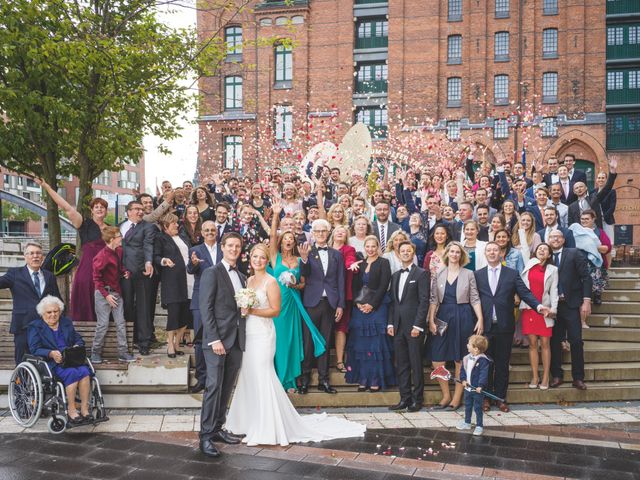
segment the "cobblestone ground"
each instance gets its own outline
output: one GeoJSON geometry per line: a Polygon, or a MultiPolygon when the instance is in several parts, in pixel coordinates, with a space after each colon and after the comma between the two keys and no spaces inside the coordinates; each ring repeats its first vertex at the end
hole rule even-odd
{"type": "Polygon", "coordinates": [[[452,427],[461,420],[462,412],[427,411],[405,414],[390,413],[384,409],[354,409],[329,411],[333,414],[366,423],[369,428],[364,438],[338,440],[285,447],[250,448],[242,446],[221,446],[224,455],[219,459],[206,459],[197,450],[198,412],[190,410],[142,410],[109,412],[110,421],[93,428],[83,427],[61,435],[49,435],[43,422],[28,430],[19,429],[7,411],[0,412],[0,479],[153,479],[297,479],[302,478],[387,480],[418,478],[471,480],[478,479],[559,479],[572,478],[619,480],[640,479],[640,402],[570,405],[568,406],[515,406],[510,413],[491,411],[485,418],[485,435],[481,438],[458,432],[452,427]]]}

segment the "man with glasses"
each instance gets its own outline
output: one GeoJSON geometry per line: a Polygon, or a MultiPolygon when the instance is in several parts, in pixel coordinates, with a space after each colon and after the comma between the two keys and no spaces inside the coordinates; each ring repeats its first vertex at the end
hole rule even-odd
{"type": "Polygon", "coordinates": [[[221,262],[223,257],[221,248],[217,238],[217,231],[216,224],[212,221],[205,221],[202,225],[202,234],[204,238],[204,243],[190,248],[188,256],[190,261],[187,264],[187,273],[194,275],[194,281],[192,297],[190,307],[192,312],[195,337],[194,344],[196,377],[197,383],[192,389],[192,393],[197,393],[204,390],[206,381],[206,365],[202,347],[202,323],[199,302],[200,282],[202,274],[206,269],[215,265],[221,262]]]}
{"type": "Polygon", "coordinates": [[[28,324],[39,317],[36,311],[36,306],[44,296],[52,295],[61,299],[55,277],[52,273],[41,268],[44,258],[42,248],[38,243],[28,242],[25,247],[24,254],[26,265],[22,267],[9,268],[5,275],[0,278],[0,289],[10,289],[13,301],[12,317],[10,327],[10,333],[14,334],[15,356],[16,365],[20,363],[24,354],[28,353],[27,332],[28,324]]]}
{"type": "MultiPolygon", "coordinates": [[[[327,346],[330,341],[334,323],[340,322],[345,306],[345,291],[344,266],[342,254],[338,250],[328,247],[327,243],[330,227],[328,221],[319,218],[312,223],[312,233],[316,244],[311,248],[307,242],[300,247],[300,254],[302,262],[300,270],[301,276],[305,277],[306,283],[303,295],[303,304],[314,324],[321,333],[327,346]]],[[[309,329],[303,324],[304,359],[302,365],[302,374],[299,380],[299,393],[306,394],[308,391],[314,355],[314,345],[309,329]]],[[[317,358],[317,365],[319,376],[318,390],[327,393],[334,394],[338,392],[329,384],[329,348],[324,354],[317,358]]]]}

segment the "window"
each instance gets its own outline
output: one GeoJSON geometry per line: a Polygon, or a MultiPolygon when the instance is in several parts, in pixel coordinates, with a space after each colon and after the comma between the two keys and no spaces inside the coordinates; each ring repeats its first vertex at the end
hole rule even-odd
{"type": "Polygon", "coordinates": [[[623,27],[607,27],[607,45],[611,46],[616,45],[623,45],[623,27]]]}
{"type": "Polygon", "coordinates": [[[460,64],[462,61],[462,35],[452,35],[448,37],[448,50],[447,48],[448,56],[448,64],[460,64]]]}
{"type": "Polygon", "coordinates": [[[367,107],[356,110],[356,121],[363,123],[368,126],[371,131],[373,138],[379,139],[380,138],[385,138],[387,133],[388,119],[388,112],[387,111],[386,106],[381,108],[375,107],[367,107]]]}
{"type": "Polygon", "coordinates": [[[623,80],[624,72],[620,71],[611,71],[607,73],[607,90],[623,90],[623,80]]]}
{"type": "Polygon", "coordinates": [[[494,57],[495,61],[509,61],[509,32],[497,32],[494,36],[494,57]]]}
{"type": "Polygon", "coordinates": [[[359,65],[356,80],[356,93],[378,93],[387,92],[388,66],[383,63],[378,63],[376,64],[363,64],[359,65]]]}
{"type": "Polygon", "coordinates": [[[543,74],[542,97],[542,103],[557,103],[557,97],[558,85],[557,87],[558,74],[555,72],[548,72],[543,74]]]}
{"type": "Polygon", "coordinates": [[[543,14],[546,15],[554,15],[558,14],[558,1],[556,0],[544,0],[543,5],[543,14]]]}
{"type": "Polygon", "coordinates": [[[292,62],[292,48],[282,45],[278,45],[275,49],[275,70],[276,68],[275,79],[276,82],[292,82],[292,73],[293,69],[292,62]]]}
{"type": "Polygon", "coordinates": [[[242,137],[236,135],[224,136],[224,168],[228,168],[235,172],[242,170],[242,137]]]}
{"type": "Polygon", "coordinates": [[[508,119],[496,119],[494,123],[494,139],[504,139],[508,138],[509,134],[508,129],[508,119]]]}
{"type": "Polygon", "coordinates": [[[448,21],[458,21],[462,19],[462,0],[448,0],[448,21]]]}
{"type": "Polygon", "coordinates": [[[506,105],[509,103],[508,80],[509,79],[508,75],[496,75],[494,78],[494,103],[498,105],[506,105]]]}
{"type": "Polygon", "coordinates": [[[357,23],[357,29],[356,48],[383,48],[388,46],[388,21],[383,18],[378,19],[370,19],[357,23]]]}
{"type": "Polygon", "coordinates": [[[505,18],[509,17],[509,0],[496,0],[495,5],[495,17],[498,18],[505,18]]]}
{"type": "Polygon", "coordinates": [[[275,138],[276,146],[283,148],[287,148],[291,146],[293,133],[292,116],[291,106],[280,105],[275,107],[275,138]]]}
{"type": "Polygon", "coordinates": [[[636,44],[640,43],[640,26],[630,26],[628,30],[629,34],[629,44],[633,45],[636,44]]]}
{"type": "Polygon", "coordinates": [[[623,113],[607,115],[607,148],[611,150],[637,150],[640,146],[640,113],[623,113]]]}
{"type": "Polygon", "coordinates": [[[17,185],[20,186],[24,186],[24,178],[20,176],[17,176],[17,185]]]}
{"type": "Polygon", "coordinates": [[[3,177],[4,181],[4,185],[6,186],[10,185],[10,175],[6,174],[4,174],[3,177]]]}
{"type": "Polygon", "coordinates": [[[640,87],[640,71],[636,70],[637,71],[629,71],[628,74],[628,85],[629,89],[639,89],[640,87]]]}
{"type": "Polygon", "coordinates": [[[238,76],[230,76],[225,78],[225,110],[242,109],[242,77],[238,76]]]}
{"type": "Polygon", "coordinates": [[[93,183],[104,185],[109,185],[111,182],[111,173],[108,171],[103,171],[94,181],[93,183]]]}
{"type": "Polygon", "coordinates": [[[541,120],[541,129],[542,137],[553,137],[557,136],[557,123],[555,117],[546,117],[541,120]]]}
{"type": "Polygon", "coordinates": [[[227,55],[242,55],[242,27],[236,26],[232,26],[225,29],[225,40],[227,47],[227,55]]]}
{"type": "Polygon", "coordinates": [[[461,104],[461,78],[457,77],[447,79],[447,91],[448,107],[459,107],[461,104]]]}
{"type": "Polygon", "coordinates": [[[543,58],[558,58],[558,33],[557,29],[553,28],[543,29],[543,58]]]}
{"type": "Polygon", "coordinates": [[[460,140],[460,121],[447,121],[447,138],[450,140],[460,140]]]}

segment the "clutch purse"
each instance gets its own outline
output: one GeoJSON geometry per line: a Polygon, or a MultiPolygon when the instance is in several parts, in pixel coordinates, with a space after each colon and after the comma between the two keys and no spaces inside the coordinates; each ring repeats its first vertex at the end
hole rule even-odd
{"type": "Polygon", "coordinates": [[[356,298],[353,299],[353,304],[364,304],[368,302],[370,295],[372,291],[368,286],[363,286],[360,291],[356,298]]]}
{"type": "Polygon", "coordinates": [[[84,346],[74,346],[65,348],[62,352],[62,366],[66,368],[77,367],[85,365],[87,356],[86,354],[86,350],[84,346]]]}
{"type": "Polygon", "coordinates": [[[448,323],[447,323],[442,320],[438,318],[435,318],[435,324],[437,329],[437,333],[439,336],[443,336],[447,330],[448,328],[448,323]]]}

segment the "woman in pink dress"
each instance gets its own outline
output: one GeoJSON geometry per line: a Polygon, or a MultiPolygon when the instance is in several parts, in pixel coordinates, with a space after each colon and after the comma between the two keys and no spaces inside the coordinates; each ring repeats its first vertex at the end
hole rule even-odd
{"type": "MultiPolygon", "coordinates": [[[[521,302],[519,307],[522,311],[521,320],[523,334],[529,337],[529,356],[532,373],[532,379],[528,386],[532,389],[539,388],[546,391],[549,387],[549,376],[551,359],[550,342],[554,322],[552,318],[545,317],[529,307],[525,302],[521,302]],[[539,364],[538,339],[541,345],[543,370],[542,381],[540,384],[538,368],[539,364]]],[[[547,243],[541,243],[536,247],[533,258],[528,261],[521,275],[523,281],[539,302],[551,309],[554,315],[557,311],[558,299],[558,271],[552,260],[551,249],[547,243]]]]}

